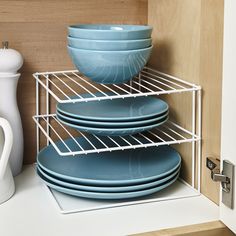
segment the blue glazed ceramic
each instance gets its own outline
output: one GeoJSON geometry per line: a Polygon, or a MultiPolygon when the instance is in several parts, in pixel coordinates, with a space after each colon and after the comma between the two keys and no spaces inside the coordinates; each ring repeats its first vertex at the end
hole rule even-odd
{"type": "MultiPolygon", "coordinates": [[[[181,158],[178,152],[169,146],[164,146],[134,149],[128,149],[121,151],[105,152],[97,154],[87,154],[63,157],[58,154],[51,144],[40,151],[37,157],[37,163],[42,169],[53,176],[53,177],[73,183],[77,183],[82,185],[103,186],[124,186],[136,184],[141,184],[153,181],[167,176],[180,166],[181,158]]],[[[65,142],[71,150],[75,150],[79,146],[71,139],[67,139],[65,142]]],[[[89,143],[84,138],[80,137],[76,139],[85,150],[89,147],[89,143]]],[[[56,143],[56,144],[60,150],[63,150],[65,147],[61,140],[56,143]]],[[[98,147],[99,145],[99,140],[94,140],[94,145],[98,147]]],[[[117,139],[115,140],[119,143],[122,143],[117,139]]]]}
{"type": "Polygon", "coordinates": [[[152,43],[152,39],[151,38],[147,39],[131,40],[99,40],[83,39],[71,37],[69,35],[68,40],[68,45],[75,48],[82,49],[95,50],[110,51],[114,51],[129,50],[140,49],[150,47],[152,43]]]}
{"type": "Polygon", "coordinates": [[[166,188],[175,182],[178,178],[179,174],[176,175],[171,179],[165,182],[154,187],[142,190],[125,192],[114,192],[110,193],[106,192],[99,192],[87,191],[77,190],[72,188],[64,187],[51,181],[47,179],[38,171],[38,174],[45,184],[53,189],[54,189],[60,192],[74,196],[86,198],[97,199],[122,199],[135,198],[144,196],[155,193],[162,190],[166,188]]]}
{"type": "Polygon", "coordinates": [[[120,84],[126,82],[130,80],[141,71],[146,64],[150,56],[153,46],[147,48],[141,49],[121,51],[107,51],[89,50],[74,48],[68,46],[68,50],[72,60],[77,69],[83,74],[95,82],[99,83],[110,84],[120,84]]]}
{"type": "MultiPolygon", "coordinates": [[[[71,103],[57,103],[57,110],[62,114],[78,119],[82,119],[94,121],[100,121],[121,122],[130,121],[128,122],[140,121],[150,119],[159,116],[161,116],[168,111],[169,107],[166,102],[154,96],[149,96],[145,97],[130,97],[123,99],[119,99],[95,101],[71,103]]],[[[89,98],[91,95],[87,93],[80,95],[85,98],[89,98]]],[[[104,96],[100,93],[95,93],[96,97],[101,97],[104,96]]]]}
{"type": "Polygon", "coordinates": [[[59,178],[54,177],[42,169],[38,166],[37,169],[44,178],[50,181],[55,184],[60,185],[67,188],[71,188],[73,189],[85,191],[100,192],[106,192],[110,193],[115,192],[127,192],[141,190],[154,187],[163,183],[171,179],[179,173],[180,169],[180,167],[179,167],[174,171],[165,177],[163,178],[142,184],[125,186],[106,186],[108,187],[101,186],[83,185],[69,182],[64,180],[60,180],[59,178]]]}
{"type": "Polygon", "coordinates": [[[113,40],[121,40],[146,39],[151,37],[152,30],[152,26],[140,25],[121,25],[89,24],[81,24],[77,25],[73,25],[68,27],[68,30],[69,36],[86,39],[94,39],[113,40]]]}
{"type": "Polygon", "coordinates": [[[125,128],[130,127],[128,128],[135,127],[146,126],[154,123],[158,123],[158,121],[163,120],[161,119],[167,118],[169,112],[168,111],[163,114],[164,115],[159,116],[149,119],[142,120],[138,121],[122,122],[118,122],[102,121],[96,121],[86,120],[75,118],[68,116],[61,114],[63,113],[57,112],[57,117],[62,119],[69,123],[73,123],[73,124],[92,127],[111,128],[125,128]]]}
{"type": "Polygon", "coordinates": [[[166,116],[158,121],[159,122],[154,122],[151,124],[140,126],[134,127],[114,128],[95,127],[82,125],[79,124],[79,125],[72,122],[64,119],[58,116],[57,117],[57,118],[61,123],[77,130],[80,131],[92,134],[104,136],[121,136],[132,135],[138,133],[144,132],[145,131],[150,130],[163,124],[167,121],[169,117],[167,116],[166,116]]]}

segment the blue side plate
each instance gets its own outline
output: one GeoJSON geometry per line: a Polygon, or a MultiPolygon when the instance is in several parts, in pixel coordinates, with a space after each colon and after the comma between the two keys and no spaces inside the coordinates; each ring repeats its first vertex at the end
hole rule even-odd
{"type": "Polygon", "coordinates": [[[94,127],[79,125],[76,124],[66,120],[58,116],[57,117],[57,118],[61,123],[66,125],[79,131],[86,132],[92,134],[104,136],[122,136],[131,135],[149,130],[154,128],[163,124],[167,121],[169,117],[167,116],[163,118],[157,122],[153,122],[152,124],[141,126],[135,127],[115,128],[94,127]]]}
{"type": "MultiPolygon", "coordinates": [[[[107,100],[71,103],[58,103],[57,110],[61,113],[75,118],[88,120],[99,121],[110,121],[114,122],[119,121],[132,121],[143,120],[158,116],[168,111],[168,104],[164,101],[160,99],[153,96],[146,97],[135,97],[137,98],[130,97],[123,99],[107,100]]],[[[89,94],[81,94],[81,97],[88,98],[92,96],[89,94]]],[[[105,96],[100,93],[94,94],[99,97],[105,96]]]]}
{"type": "Polygon", "coordinates": [[[57,117],[58,117],[64,120],[69,123],[73,123],[73,124],[85,126],[94,127],[99,128],[97,127],[108,128],[118,128],[131,127],[146,126],[154,123],[158,123],[160,120],[164,119],[168,116],[169,110],[161,115],[153,118],[143,120],[133,121],[120,121],[115,122],[109,121],[98,121],[86,120],[75,118],[68,116],[61,114],[63,113],[57,112],[57,117]]]}

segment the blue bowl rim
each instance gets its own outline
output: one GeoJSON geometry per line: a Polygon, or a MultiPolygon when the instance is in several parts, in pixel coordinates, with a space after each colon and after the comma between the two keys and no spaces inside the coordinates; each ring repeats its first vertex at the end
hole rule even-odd
{"type": "Polygon", "coordinates": [[[151,36],[150,38],[138,39],[122,40],[124,39],[120,40],[112,40],[106,39],[108,40],[102,39],[87,39],[83,38],[75,37],[68,35],[67,38],[68,40],[72,39],[73,40],[85,41],[98,42],[105,42],[103,43],[110,42],[114,43],[123,42],[121,43],[126,42],[139,42],[148,41],[152,41],[152,40],[151,36]]]}
{"type": "Polygon", "coordinates": [[[78,24],[76,25],[72,25],[68,26],[68,29],[75,29],[83,31],[90,31],[107,32],[135,32],[140,31],[153,30],[153,27],[148,25],[138,25],[120,24],[121,25],[117,24],[78,24]],[[83,28],[78,28],[81,26],[92,26],[90,25],[97,26],[95,25],[102,26],[120,27],[122,27],[127,26],[141,28],[139,29],[128,29],[119,30],[107,29],[108,30],[103,29],[99,29],[83,28]]]}
{"type": "Polygon", "coordinates": [[[98,52],[103,53],[113,53],[111,52],[118,53],[134,52],[146,51],[151,50],[153,47],[153,45],[152,45],[148,47],[139,49],[123,50],[109,50],[111,51],[105,50],[95,50],[83,49],[72,47],[68,45],[67,44],[67,48],[70,49],[80,51],[89,52],[87,51],[93,52],[100,53],[98,52]]]}

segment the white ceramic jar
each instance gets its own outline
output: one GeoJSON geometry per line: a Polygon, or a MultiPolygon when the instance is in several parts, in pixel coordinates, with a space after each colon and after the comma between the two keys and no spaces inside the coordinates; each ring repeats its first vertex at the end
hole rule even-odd
{"type": "Polygon", "coordinates": [[[3,42],[3,48],[0,49],[0,116],[8,120],[13,130],[13,146],[10,157],[10,165],[12,172],[14,176],[18,175],[21,172],[23,159],[23,132],[20,114],[18,109],[17,102],[16,94],[17,90],[17,86],[20,74],[16,72],[20,69],[23,64],[23,59],[20,53],[13,49],[8,49],[8,42],[3,42]]]}
{"type": "Polygon", "coordinates": [[[0,204],[6,201],[14,194],[15,190],[15,186],[14,181],[11,170],[8,163],[10,154],[12,148],[13,140],[13,135],[11,127],[8,121],[0,117],[0,204]]]}

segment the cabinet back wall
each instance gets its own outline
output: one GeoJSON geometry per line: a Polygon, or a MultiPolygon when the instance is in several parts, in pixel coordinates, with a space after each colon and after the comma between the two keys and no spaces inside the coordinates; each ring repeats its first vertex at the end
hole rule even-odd
{"type": "Polygon", "coordinates": [[[14,0],[0,1],[0,41],[8,40],[10,44],[10,47],[14,48],[22,53],[24,57],[24,65],[21,71],[22,75],[19,83],[18,92],[18,102],[23,124],[25,145],[24,159],[24,163],[31,163],[35,162],[36,152],[35,125],[32,118],[35,112],[35,81],[32,76],[32,73],[37,72],[61,70],[73,69],[73,66],[67,53],[66,44],[67,26],[71,24],[82,23],[115,23],[138,24],[146,24],[148,11],[147,8],[147,0],[131,0],[127,1],[121,0],[104,0],[100,1],[92,0],[71,0],[67,1],[59,0],[14,0]]]}

